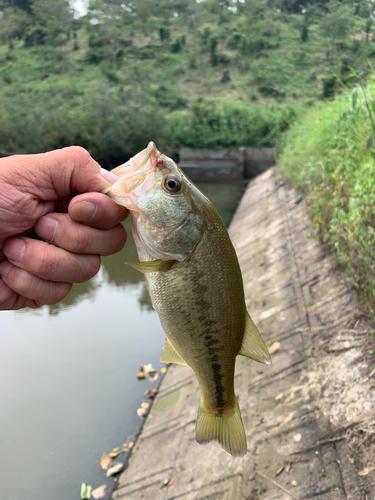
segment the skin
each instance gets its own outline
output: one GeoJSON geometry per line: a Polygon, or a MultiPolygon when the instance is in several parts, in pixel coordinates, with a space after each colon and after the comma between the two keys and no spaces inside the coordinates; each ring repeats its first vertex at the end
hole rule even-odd
{"type": "Polygon", "coordinates": [[[116,176],[100,168],[87,151],[79,147],[71,147],[42,154],[17,156],[0,159],[0,310],[14,310],[26,307],[36,308],[46,304],[55,304],[65,297],[74,283],[83,282],[93,277],[100,269],[100,256],[113,254],[122,249],[126,241],[126,232],[120,223],[128,216],[128,210],[117,204],[100,192],[118,180],[116,176]],[[33,230],[40,239],[29,238],[28,233],[33,230]]]}

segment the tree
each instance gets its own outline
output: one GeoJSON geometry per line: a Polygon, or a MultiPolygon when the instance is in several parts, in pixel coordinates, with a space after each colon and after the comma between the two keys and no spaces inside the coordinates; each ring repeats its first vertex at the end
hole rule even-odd
{"type": "Polygon", "coordinates": [[[15,39],[22,37],[27,29],[31,25],[32,21],[31,16],[21,9],[17,7],[9,7],[4,9],[3,14],[0,19],[0,29],[5,33],[6,37],[9,41],[12,46],[15,53],[16,51],[15,39]]]}

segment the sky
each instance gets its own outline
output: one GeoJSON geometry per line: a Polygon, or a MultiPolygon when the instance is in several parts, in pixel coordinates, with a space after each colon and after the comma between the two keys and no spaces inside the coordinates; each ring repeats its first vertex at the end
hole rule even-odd
{"type": "Polygon", "coordinates": [[[71,5],[74,9],[76,13],[75,17],[79,17],[84,15],[87,13],[87,9],[88,1],[90,0],[69,0],[71,5]]]}

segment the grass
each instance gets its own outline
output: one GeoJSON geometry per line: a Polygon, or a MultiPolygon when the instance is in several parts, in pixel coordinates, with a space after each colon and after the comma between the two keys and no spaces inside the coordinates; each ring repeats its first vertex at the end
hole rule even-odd
{"type": "Polygon", "coordinates": [[[306,194],[312,217],[322,239],[330,245],[347,274],[353,288],[362,304],[374,318],[375,310],[375,183],[374,168],[375,146],[375,77],[372,76],[365,87],[358,85],[351,90],[345,89],[343,95],[330,103],[318,106],[308,112],[286,135],[285,146],[280,158],[281,169],[292,181],[297,188],[306,194]]]}

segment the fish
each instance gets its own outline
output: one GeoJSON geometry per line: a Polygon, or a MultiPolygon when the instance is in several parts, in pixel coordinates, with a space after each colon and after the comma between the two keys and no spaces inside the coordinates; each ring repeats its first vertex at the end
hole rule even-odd
{"type": "Polygon", "coordinates": [[[119,178],[116,183],[103,191],[115,202],[129,209],[132,216],[132,229],[140,262],[129,264],[144,274],[153,306],[157,312],[166,337],[160,360],[164,362],[191,366],[199,383],[201,395],[196,424],[196,440],[200,445],[215,441],[234,457],[243,457],[247,452],[246,437],[238,403],[234,391],[234,377],[236,356],[241,355],[265,364],[271,364],[271,359],[266,346],[246,308],[242,276],[236,253],[226,228],[214,206],[190,180],[172,159],[159,152],[152,141],[146,148],[124,164],[112,170],[119,178]]]}

